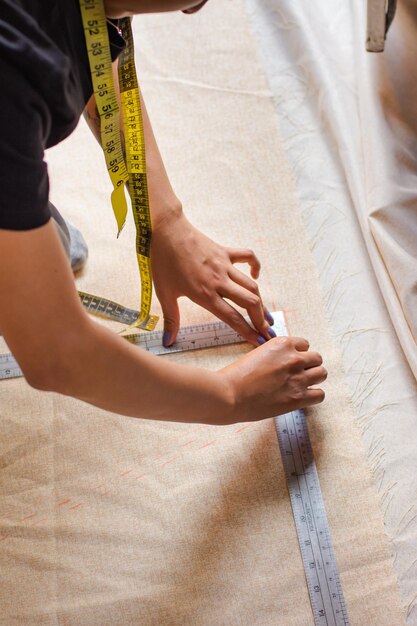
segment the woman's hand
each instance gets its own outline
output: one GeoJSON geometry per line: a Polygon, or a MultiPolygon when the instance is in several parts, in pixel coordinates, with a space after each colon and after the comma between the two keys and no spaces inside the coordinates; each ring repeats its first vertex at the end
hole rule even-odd
{"type": "Polygon", "coordinates": [[[263,305],[255,279],[259,277],[260,263],[252,250],[226,248],[214,242],[190,224],[182,212],[159,224],[153,233],[151,250],[152,270],[156,293],[162,307],[164,319],[164,346],[171,346],[176,338],[180,322],[180,315],[177,301],[180,296],[185,296],[208,310],[231,327],[254,346],[258,346],[275,335],[268,322],[274,323],[272,317],[263,305]],[[254,329],[247,323],[244,318],[225,298],[247,310],[254,329]],[[250,266],[252,279],[236,268],[233,263],[244,263],[250,266]]]}
{"type": "Polygon", "coordinates": [[[322,365],[322,357],[316,352],[310,351],[307,340],[297,337],[280,337],[274,339],[241,357],[230,365],[217,372],[233,398],[233,409],[230,422],[252,421],[272,417],[323,402],[325,395],[321,388],[312,387],[326,381],[327,371],[322,365]]]}

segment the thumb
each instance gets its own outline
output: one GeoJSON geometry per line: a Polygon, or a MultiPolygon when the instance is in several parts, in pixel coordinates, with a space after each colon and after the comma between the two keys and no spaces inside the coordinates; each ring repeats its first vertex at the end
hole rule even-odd
{"type": "Polygon", "coordinates": [[[178,332],[180,320],[180,316],[177,298],[171,295],[166,297],[162,301],[160,298],[160,302],[162,309],[164,321],[164,330],[162,342],[164,347],[170,347],[175,341],[178,332]]]}

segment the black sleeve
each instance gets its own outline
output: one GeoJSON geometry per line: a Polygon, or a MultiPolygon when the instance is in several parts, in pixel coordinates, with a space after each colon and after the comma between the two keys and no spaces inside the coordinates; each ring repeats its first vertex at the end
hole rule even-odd
{"type": "Polygon", "coordinates": [[[50,116],[47,105],[22,74],[0,57],[0,76],[2,77],[0,93],[0,229],[27,230],[44,225],[50,218],[48,206],[49,183],[46,163],[44,161],[44,145],[50,123],[50,116]]]}

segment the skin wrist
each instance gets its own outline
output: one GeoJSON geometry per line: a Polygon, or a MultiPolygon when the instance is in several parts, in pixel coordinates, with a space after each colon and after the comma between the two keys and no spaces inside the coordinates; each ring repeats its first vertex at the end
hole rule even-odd
{"type": "Polygon", "coordinates": [[[223,375],[221,371],[215,371],[193,368],[187,368],[188,372],[183,371],[186,393],[183,399],[183,403],[186,408],[184,414],[185,419],[180,421],[203,423],[213,425],[227,425],[236,422],[235,403],[234,395],[231,388],[227,383],[227,378],[223,375]]]}
{"type": "MultiPolygon", "coordinates": [[[[220,412],[218,414],[214,414],[212,407],[210,407],[211,423],[215,425],[225,425],[237,422],[236,421],[236,403],[234,389],[228,382],[228,377],[224,376],[223,372],[221,371],[211,372],[207,373],[213,378],[213,387],[216,391],[216,394],[219,399],[220,412]]],[[[241,421],[239,415],[237,421],[241,421]]]]}
{"type": "Polygon", "coordinates": [[[185,217],[181,202],[176,199],[169,202],[164,202],[156,206],[151,204],[152,229],[155,234],[164,232],[165,230],[169,230],[174,223],[185,217]]]}

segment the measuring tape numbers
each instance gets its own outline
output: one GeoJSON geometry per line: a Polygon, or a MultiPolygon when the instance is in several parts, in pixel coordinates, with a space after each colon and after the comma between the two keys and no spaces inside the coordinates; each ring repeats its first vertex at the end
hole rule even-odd
{"type": "Polygon", "coordinates": [[[134,45],[130,19],[125,17],[120,23],[123,38],[127,45],[120,55],[118,69],[121,102],[125,136],[127,167],[129,178],[129,186],[136,229],[136,252],[141,278],[141,309],[139,319],[143,321],[149,316],[152,294],[152,286],[150,248],[152,232],[150,209],[146,172],[146,162],[144,132],[139,90],[134,59],[134,45]]]}
{"type": "Polygon", "coordinates": [[[101,124],[101,141],[107,168],[113,187],[111,198],[119,235],[124,226],[127,214],[127,205],[124,188],[128,182],[136,230],[136,251],[141,280],[141,308],[137,319],[130,325],[152,331],[159,317],[150,314],[152,291],[152,283],[150,249],[152,230],[146,174],[145,144],[139,92],[134,61],[134,50],[130,19],[125,17],[120,22],[126,46],[121,55],[119,73],[122,115],[124,123],[126,140],[125,148],[126,162],[124,156],[120,130],[120,111],[113,80],[111,55],[105,14],[102,0],[79,0],[94,93],[101,124]]]}

